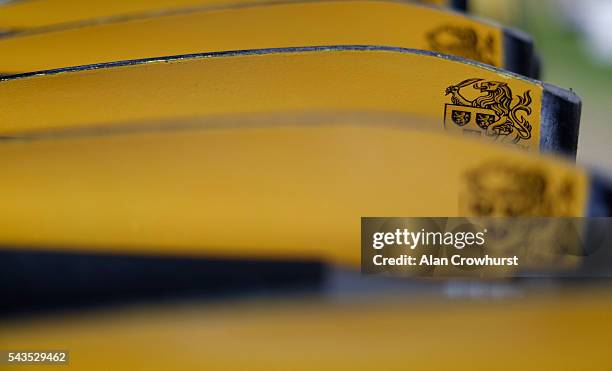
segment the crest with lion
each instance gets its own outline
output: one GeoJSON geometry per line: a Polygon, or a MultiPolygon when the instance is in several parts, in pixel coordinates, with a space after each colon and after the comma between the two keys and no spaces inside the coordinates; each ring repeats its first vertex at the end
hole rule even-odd
{"type": "Polygon", "coordinates": [[[445,95],[451,95],[451,102],[456,105],[489,110],[494,112],[495,116],[491,116],[489,120],[478,120],[478,126],[486,131],[486,135],[492,137],[502,137],[502,141],[512,143],[517,143],[521,140],[525,140],[531,138],[532,127],[527,118],[532,112],[530,105],[532,101],[529,90],[525,91],[522,96],[518,95],[514,98],[511,90],[507,83],[496,81],[484,81],[484,79],[473,78],[462,81],[455,85],[448,86],[445,91],[445,95]],[[464,95],[461,94],[461,89],[468,87],[468,85],[484,94],[472,100],[467,99],[464,95]]]}

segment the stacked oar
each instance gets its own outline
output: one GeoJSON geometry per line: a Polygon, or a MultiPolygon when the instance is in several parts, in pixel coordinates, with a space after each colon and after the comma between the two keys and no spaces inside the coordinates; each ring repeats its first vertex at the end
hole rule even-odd
{"type": "MultiPolygon", "coordinates": [[[[185,348],[186,364],[194,367],[246,367],[245,359],[258,358],[269,368],[301,368],[300,342],[282,349],[282,355],[263,351],[253,344],[248,332],[270,328],[276,313],[297,321],[329,321],[342,315],[321,298],[349,297],[384,303],[360,314],[369,327],[389,309],[395,321],[407,302],[384,302],[380,294],[400,291],[404,296],[441,287],[413,279],[390,282],[373,277],[359,277],[361,216],[463,216],[562,217],[610,216],[612,194],[606,182],[575,166],[581,101],[573,92],[538,81],[540,66],[529,35],[466,15],[466,2],[324,1],[179,0],[82,2],[41,0],[7,2],[0,12],[0,155],[2,211],[0,215],[0,310],[9,316],[10,326],[0,332],[0,349],[67,348],[72,352],[73,365],[83,369],[133,369],[135,364],[117,359],[101,361],[85,333],[97,330],[95,321],[62,317],[41,335],[25,328],[42,313],[59,309],[80,310],[145,301],[139,310],[148,316],[160,299],[195,298],[205,308],[230,295],[234,306],[245,298],[260,297],[255,327],[229,327],[233,337],[206,337],[205,341],[216,341],[214,356],[199,357],[185,348]],[[305,304],[314,319],[293,307],[285,312],[279,302],[305,293],[318,304],[305,304]],[[480,182],[494,176],[500,202],[483,206],[480,182]],[[244,345],[246,354],[236,358],[231,349],[244,345]],[[526,197],[514,202],[508,194],[526,197]],[[62,328],[73,329],[64,338],[62,328]]],[[[123,343],[112,336],[99,344],[126,358],[146,363],[148,369],[172,367],[169,358],[157,364],[147,354],[165,342],[144,345],[148,335],[133,328],[125,330],[138,340],[123,343]],[[128,357],[125,348],[137,344],[128,357]]],[[[303,346],[312,347],[317,339],[337,338],[341,330],[316,326],[303,346]]],[[[386,343],[371,342],[372,357],[357,357],[352,368],[373,366],[386,343]]],[[[233,323],[245,314],[222,305],[220,323],[233,323]]],[[[338,367],[338,357],[315,347],[323,366],[338,367]]],[[[393,353],[388,368],[402,368],[400,355],[393,353]]],[[[115,324],[125,320],[125,313],[117,311],[115,324]]],[[[182,330],[191,326],[189,321],[178,324],[182,330]]]]}

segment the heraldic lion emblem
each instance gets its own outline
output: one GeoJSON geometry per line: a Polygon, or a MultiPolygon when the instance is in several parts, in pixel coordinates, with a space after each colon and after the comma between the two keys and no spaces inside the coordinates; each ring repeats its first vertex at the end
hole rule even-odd
{"type": "Polygon", "coordinates": [[[460,194],[460,209],[463,215],[486,217],[548,216],[571,216],[577,202],[577,186],[575,180],[570,177],[556,177],[547,173],[545,169],[535,166],[514,163],[503,159],[484,163],[466,172],[463,179],[464,187],[460,194]]]}
{"type": "Polygon", "coordinates": [[[532,127],[527,118],[532,112],[530,105],[532,101],[529,90],[525,91],[522,96],[518,95],[514,98],[511,90],[507,83],[495,81],[483,81],[483,79],[471,78],[454,85],[448,86],[445,91],[445,95],[451,95],[451,104],[445,104],[445,119],[444,124],[447,129],[460,128],[464,134],[480,135],[484,133],[489,137],[508,143],[516,144],[520,141],[531,138],[532,127]],[[480,91],[481,95],[471,100],[461,93],[461,89],[469,86],[480,91]]]}
{"type": "Polygon", "coordinates": [[[453,25],[443,25],[431,31],[426,35],[431,50],[442,53],[459,56],[468,59],[479,61],[487,64],[494,65],[493,56],[495,49],[495,44],[492,34],[485,37],[480,37],[476,30],[472,28],[453,25]]]}

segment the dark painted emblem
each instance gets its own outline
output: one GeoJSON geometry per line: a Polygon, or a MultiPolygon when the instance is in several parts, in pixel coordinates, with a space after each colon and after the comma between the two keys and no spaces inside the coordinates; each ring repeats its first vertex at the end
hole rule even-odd
{"type": "Polygon", "coordinates": [[[451,130],[459,128],[466,134],[480,136],[484,135],[509,143],[515,144],[522,140],[531,139],[532,126],[527,119],[532,111],[530,105],[532,101],[529,90],[520,95],[513,97],[512,91],[506,82],[492,81],[487,81],[477,78],[470,78],[462,81],[455,85],[448,86],[445,90],[445,95],[450,96],[450,103],[445,104],[445,117],[444,122],[445,128],[451,130]],[[472,99],[467,98],[467,94],[462,93],[463,89],[468,89],[469,87],[473,89],[470,93],[477,96],[472,99]]]}

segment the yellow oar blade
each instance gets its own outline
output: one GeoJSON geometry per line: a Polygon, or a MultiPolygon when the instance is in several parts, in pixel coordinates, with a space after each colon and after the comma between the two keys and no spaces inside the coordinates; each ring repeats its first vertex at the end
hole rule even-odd
{"type": "MultiPolygon", "coordinates": [[[[265,370],[360,370],[451,369],[456,370],[493,369],[500,370],[535,369],[567,369],[604,370],[612,360],[609,351],[609,334],[612,329],[612,300],[608,292],[593,290],[571,290],[559,295],[537,292],[512,297],[489,299],[429,299],[420,291],[406,299],[386,300],[380,297],[334,302],[280,301],[247,303],[238,301],[208,307],[201,305],[150,306],[72,316],[59,316],[2,323],[0,327],[0,348],[8,349],[65,349],[70,351],[70,367],[81,370],[169,370],[179,364],[183,369],[238,370],[253,369],[254,365],[265,370]]],[[[64,370],[66,366],[47,366],[43,369],[64,370]]],[[[511,288],[511,292],[523,293],[521,289],[511,288]]]]}
{"type": "MultiPolygon", "coordinates": [[[[17,0],[8,2],[0,7],[0,30],[7,32],[16,32],[25,30],[60,26],[68,24],[92,22],[108,19],[137,17],[135,16],[161,14],[176,10],[206,7],[214,7],[244,4],[264,4],[269,2],[264,0],[132,0],[128,1],[114,0],[79,2],[71,0],[49,0],[21,1],[17,0]]],[[[459,10],[466,10],[466,0],[461,1],[455,0],[422,0],[414,2],[445,7],[449,7],[459,10]]]]}
{"type": "Polygon", "coordinates": [[[0,114],[0,136],[46,130],[188,117],[216,114],[330,111],[368,111],[410,115],[436,121],[434,128],[493,140],[533,151],[546,150],[575,154],[579,121],[580,101],[576,94],[513,74],[461,59],[441,56],[409,49],[360,46],[332,46],[326,47],[272,49],[204,54],[129,61],[56,70],[13,76],[0,80],[0,94],[3,98],[0,114]],[[460,84],[468,79],[478,79],[468,87],[460,84]]]}
{"type": "Polygon", "coordinates": [[[335,1],[295,2],[206,8],[152,16],[143,16],[128,20],[122,19],[48,30],[38,30],[16,34],[11,37],[0,38],[0,72],[8,74],[115,61],[194,53],[236,50],[328,45],[381,45],[428,50],[467,58],[527,75],[532,57],[530,42],[501,27],[456,13],[408,3],[377,1],[335,1]]]}
{"type": "MultiPolygon", "coordinates": [[[[287,119],[287,125],[269,125],[226,126],[176,131],[164,130],[152,133],[30,140],[3,144],[0,148],[0,166],[3,170],[0,192],[3,196],[3,211],[0,215],[0,246],[26,247],[132,253],[233,257],[322,259],[328,262],[357,266],[360,260],[360,217],[365,216],[458,216],[479,215],[478,196],[470,188],[470,176],[494,176],[494,183],[519,187],[535,177],[547,185],[544,189],[519,191],[521,204],[530,206],[520,215],[580,216],[586,212],[588,180],[584,173],[562,162],[548,161],[525,153],[475,141],[392,125],[376,124],[293,124],[287,119]],[[555,204],[553,209],[541,206],[555,204]]],[[[504,215],[503,207],[490,215],[504,215]]]]}

